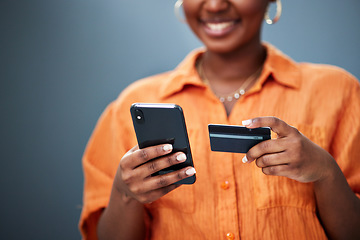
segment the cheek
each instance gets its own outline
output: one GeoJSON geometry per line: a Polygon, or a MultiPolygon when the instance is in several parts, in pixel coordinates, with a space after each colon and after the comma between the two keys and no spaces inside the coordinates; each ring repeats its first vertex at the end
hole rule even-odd
{"type": "Polygon", "coordinates": [[[186,17],[187,18],[195,18],[197,12],[198,6],[199,5],[196,0],[195,1],[187,0],[188,1],[183,1],[182,9],[183,9],[184,14],[186,17]]]}
{"type": "MultiPolygon", "coordinates": [[[[237,3],[239,11],[240,11],[242,15],[247,16],[264,16],[267,6],[268,2],[264,0],[245,0],[238,3],[237,3]]],[[[235,1],[238,2],[240,2],[239,1],[235,1]]]]}
{"type": "Polygon", "coordinates": [[[254,1],[254,3],[252,4],[248,4],[243,8],[241,13],[242,19],[244,22],[244,26],[246,26],[254,31],[260,27],[264,20],[264,16],[266,11],[267,5],[258,1],[254,1]]]}
{"type": "Polygon", "coordinates": [[[187,0],[183,2],[183,6],[184,16],[188,25],[192,30],[196,35],[198,24],[199,24],[198,21],[197,17],[198,15],[199,4],[197,0],[187,0]]]}

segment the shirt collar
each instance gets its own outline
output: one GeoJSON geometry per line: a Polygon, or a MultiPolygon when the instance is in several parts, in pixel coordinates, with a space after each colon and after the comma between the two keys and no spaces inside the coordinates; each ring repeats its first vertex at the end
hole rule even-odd
{"type": "Polygon", "coordinates": [[[267,57],[265,61],[263,71],[264,79],[260,79],[260,83],[264,83],[268,79],[271,74],[274,80],[279,83],[286,86],[294,88],[300,88],[300,73],[299,68],[296,62],[295,62],[289,57],[273,46],[267,43],[264,44],[267,50],[267,57]]]}
{"type": "Polygon", "coordinates": [[[190,85],[201,87],[205,87],[205,86],[197,72],[196,67],[196,61],[200,55],[201,55],[205,52],[205,48],[200,48],[194,50],[188,54],[184,60],[176,67],[176,69],[169,74],[167,79],[165,79],[161,87],[160,92],[160,97],[165,98],[182,90],[185,86],[190,85]]]}
{"type": "MultiPolygon", "coordinates": [[[[263,85],[271,77],[278,83],[291,88],[300,88],[300,72],[296,62],[291,59],[273,46],[267,43],[263,43],[267,50],[267,57],[265,61],[263,70],[258,82],[254,86],[251,92],[260,91],[263,85]]],[[[169,74],[167,79],[164,80],[164,84],[161,86],[160,93],[160,97],[165,98],[182,90],[186,86],[190,85],[204,88],[205,86],[198,74],[196,68],[196,61],[200,55],[204,54],[205,48],[200,48],[192,51],[187,56],[176,68],[176,69],[169,74]]]]}

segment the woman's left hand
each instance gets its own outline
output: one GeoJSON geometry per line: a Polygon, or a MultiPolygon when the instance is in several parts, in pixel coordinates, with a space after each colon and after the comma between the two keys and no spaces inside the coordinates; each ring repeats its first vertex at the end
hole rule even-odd
{"type": "Polygon", "coordinates": [[[332,156],[326,151],[316,144],[311,141],[296,129],[278,118],[272,117],[261,117],[243,121],[243,125],[248,128],[269,127],[277,134],[277,138],[261,142],[250,149],[243,159],[243,162],[249,162],[256,161],[256,165],[261,168],[264,174],[269,175],[283,176],[302,182],[315,182],[324,179],[329,176],[334,169],[336,164],[332,156]]]}

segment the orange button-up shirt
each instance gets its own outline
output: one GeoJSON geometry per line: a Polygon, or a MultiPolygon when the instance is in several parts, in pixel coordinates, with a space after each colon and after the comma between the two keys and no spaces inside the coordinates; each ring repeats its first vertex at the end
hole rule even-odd
{"type": "Polygon", "coordinates": [[[196,184],[184,185],[146,206],[148,231],[150,239],[197,239],[327,239],[317,216],[312,183],[301,183],[284,177],[266,176],[254,163],[242,164],[243,154],[211,152],[207,127],[209,123],[240,125],[242,120],[260,116],[275,116],[294,126],[314,142],[331,153],[338,163],[354,192],[359,196],[360,190],[360,89],[358,81],[352,76],[339,68],[323,65],[296,63],[267,43],[267,57],[263,71],[255,85],[237,101],[229,117],[223,105],[207,85],[202,82],[195,68],[196,59],[204,52],[200,49],[192,52],[175,70],[138,81],[129,86],[117,99],[109,105],[99,120],[86,149],[83,159],[85,177],[84,194],[84,203],[80,223],[80,228],[85,239],[96,239],[95,228],[102,209],[107,206],[114,176],[123,155],[137,143],[129,111],[131,104],[137,102],[176,103],[183,108],[189,136],[197,178],[196,184]]]}

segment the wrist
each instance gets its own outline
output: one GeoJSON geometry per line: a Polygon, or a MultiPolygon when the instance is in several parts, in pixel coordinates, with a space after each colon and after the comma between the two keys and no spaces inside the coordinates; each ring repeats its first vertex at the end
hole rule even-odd
{"type": "Polygon", "coordinates": [[[118,175],[117,173],[114,179],[113,185],[112,187],[111,198],[115,198],[116,200],[117,201],[124,204],[130,204],[133,202],[139,202],[129,194],[127,192],[123,185],[124,185],[120,180],[118,175]]]}
{"type": "Polygon", "coordinates": [[[341,171],[338,165],[333,157],[329,154],[328,154],[329,156],[326,161],[325,166],[326,166],[320,177],[317,181],[314,182],[315,187],[316,185],[329,184],[334,181],[334,180],[339,173],[341,173],[341,171]]]}

